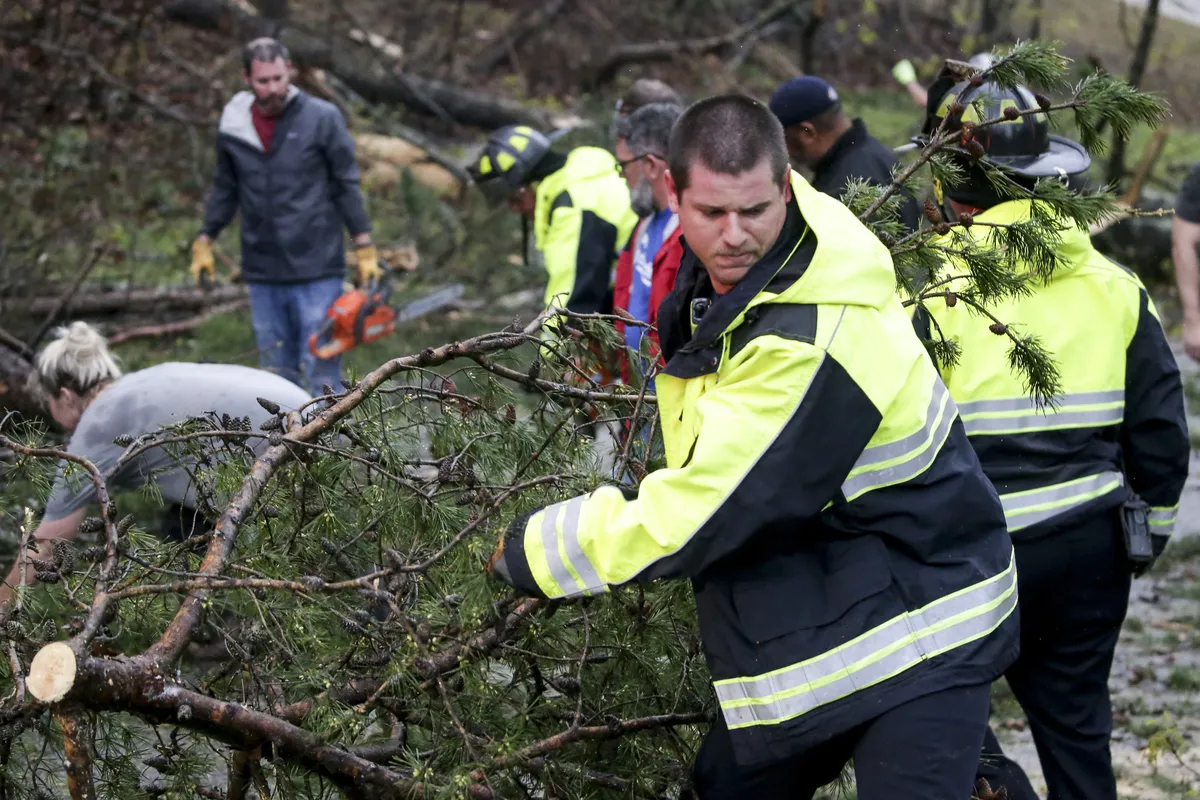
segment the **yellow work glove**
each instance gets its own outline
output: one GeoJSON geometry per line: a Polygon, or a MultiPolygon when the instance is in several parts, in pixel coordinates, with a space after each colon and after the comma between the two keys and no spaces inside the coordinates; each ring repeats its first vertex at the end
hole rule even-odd
{"type": "Polygon", "coordinates": [[[192,261],[190,267],[190,273],[197,282],[203,281],[202,274],[207,273],[208,280],[212,281],[215,277],[214,263],[212,245],[211,240],[198,238],[192,244],[192,261]]]}
{"type": "Polygon", "coordinates": [[[368,285],[371,281],[379,279],[383,275],[383,271],[379,265],[375,246],[371,245],[356,248],[355,252],[357,261],[357,282],[360,287],[368,285]]]}
{"type": "Polygon", "coordinates": [[[894,65],[892,72],[893,76],[900,84],[905,85],[916,81],[917,77],[915,69],[912,63],[907,58],[894,65]]]}

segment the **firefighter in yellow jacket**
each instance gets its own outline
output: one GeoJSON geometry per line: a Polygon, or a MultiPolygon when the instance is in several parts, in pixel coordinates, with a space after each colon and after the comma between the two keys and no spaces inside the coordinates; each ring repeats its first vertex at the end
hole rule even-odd
{"type": "Polygon", "coordinates": [[[492,574],[530,595],[559,599],[600,594],[619,584],[685,577],[693,582],[703,642],[720,710],[693,767],[700,798],[810,798],[853,757],[861,800],[960,800],[970,795],[988,716],[989,685],[1017,655],[1016,574],[999,500],[967,442],[957,410],[894,292],[895,277],[888,252],[841,203],[818,192],[789,168],[782,128],[766,106],[741,94],[709,98],[690,107],[676,123],[670,142],[671,207],[678,212],[687,245],[675,290],[663,304],[659,320],[666,366],[656,385],[668,466],[645,477],[635,498],[610,485],[538,510],[512,522],[488,565],[492,574]]]}
{"type": "MultiPolygon", "coordinates": [[[[995,335],[965,303],[938,298],[914,316],[920,334],[958,340],[961,362],[941,371],[986,474],[998,490],[1014,545],[1020,578],[1021,655],[1005,676],[1028,718],[1051,798],[1061,800],[1114,800],[1117,796],[1109,746],[1112,716],[1107,682],[1134,575],[1148,568],[1172,533],[1179,500],[1188,472],[1189,442],[1180,375],[1152,301],[1137,275],[1096,251],[1085,229],[1034,200],[1002,197],[980,167],[964,155],[958,158],[966,179],[944,191],[954,215],[971,223],[946,235],[993,247],[996,227],[1027,221],[1035,211],[1048,216],[1059,230],[1053,246],[1059,264],[1047,280],[1031,281],[1028,293],[988,308],[1002,321],[1039,338],[1057,362],[1062,388],[1054,407],[1036,408],[1008,364],[1007,337],[995,335]]],[[[974,131],[987,159],[1027,195],[1039,178],[1065,180],[1086,170],[1090,157],[1078,143],[1050,134],[1045,114],[1032,114],[974,131]]],[[[989,81],[976,87],[964,80],[931,98],[925,132],[935,131],[947,114],[946,131],[961,131],[964,122],[1003,118],[1007,108],[1037,109],[1037,100],[1026,88],[1005,89],[989,81]]],[[[1020,774],[1013,782],[1000,781],[1013,799],[1035,797],[1020,774]]],[[[946,284],[952,295],[971,291],[969,277],[946,284]]],[[[946,277],[970,274],[967,264],[948,263],[946,277]]],[[[947,242],[951,250],[964,246],[961,239],[947,242]]],[[[995,789],[998,780],[981,769],[995,789]]]]}
{"type": "Polygon", "coordinates": [[[544,301],[580,313],[607,313],[611,310],[613,273],[618,256],[638,219],[631,209],[629,192],[613,155],[600,147],[579,146],[565,155],[552,150],[550,138],[527,126],[510,126],[493,131],[477,161],[470,168],[471,177],[491,204],[507,201],[511,209],[533,223],[534,245],[541,254],[548,277],[544,301]]]}

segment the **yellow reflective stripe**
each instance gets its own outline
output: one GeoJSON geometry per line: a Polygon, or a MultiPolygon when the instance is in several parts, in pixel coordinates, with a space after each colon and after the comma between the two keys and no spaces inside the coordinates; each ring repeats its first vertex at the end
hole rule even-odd
{"type": "Polygon", "coordinates": [[[1170,507],[1152,507],[1149,516],[1149,525],[1152,533],[1164,536],[1172,536],[1175,527],[1178,509],[1178,503],[1174,506],[1170,507]]]}
{"type": "Polygon", "coordinates": [[[545,509],[541,529],[541,542],[551,577],[559,587],[561,597],[570,597],[607,591],[607,586],[599,577],[593,565],[579,545],[579,516],[585,497],[580,496],[549,506],[545,509]],[[558,523],[560,514],[563,518],[561,535],[558,523]]]}
{"type": "Polygon", "coordinates": [[[1110,471],[1042,488],[1000,495],[1010,533],[1047,520],[1106,494],[1124,485],[1123,473],[1110,471]]]}
{"type": "Polygon", "coordinates": [[[957,413],[956,406],[940,377],[935,376],[925,422],[921,429],[897,441],[865,448],[841,487],[847,502],[870,490],[909,480],[924,471],[932,464],[945,440],[957,413]]]}
{"type": "Polygon", "coordinates": [[[1017,602],[1017,576],[1012,555],[1005,571],[940,599],[918,610],[906,612],[836,648],[804,662],[756,677],[728,679],[713,683],[729,729],[784,722],[900,674],[926,660],[980,638],[995,630],[1015,609],[1017,602]]]}
{"type": "Polygon", "coordinates": [[[968,435],[991,435],[1079,427],[1095,427],[1122,423],[1124,414],[1124,389],[1108,391],[1070,393],[1058,396],[1056,408],[1038,408],[1033,399],[1027,396],[959,403],[958,408],[968,435]]]}

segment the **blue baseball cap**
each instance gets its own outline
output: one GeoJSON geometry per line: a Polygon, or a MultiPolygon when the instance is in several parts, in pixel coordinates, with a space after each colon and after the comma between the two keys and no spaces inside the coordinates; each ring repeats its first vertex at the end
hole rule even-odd
{"type": "Polygon", "coordinates": [[[839,103],[839,97],[834,87],[820,78],[810,75],[792,78],[780,86],[772,95],[768,104],[770,109],[785,128],[808,121],[839,103]]]}

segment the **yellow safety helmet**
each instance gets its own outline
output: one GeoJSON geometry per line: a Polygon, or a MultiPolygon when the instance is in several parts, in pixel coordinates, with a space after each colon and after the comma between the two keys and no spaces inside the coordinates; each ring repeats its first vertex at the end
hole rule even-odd
{"type": "Polygon", "coordinates": [[[467,169],[471,176],[489,202],[494,205],[501,203],[522,185],[533,168],[551,148],[551,138],[528,126],[519,125],[504,127],[492,132],[478,159],[467,169]]]}

